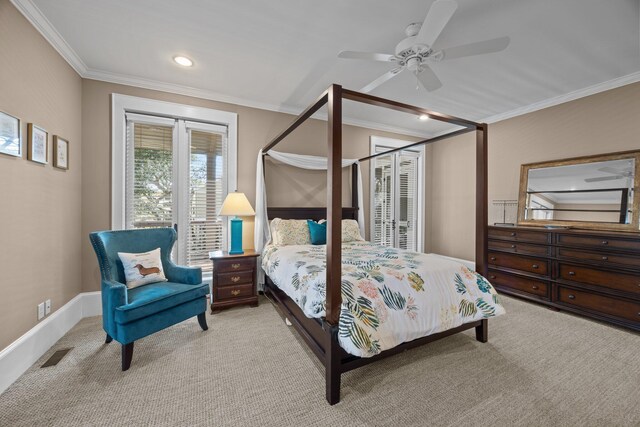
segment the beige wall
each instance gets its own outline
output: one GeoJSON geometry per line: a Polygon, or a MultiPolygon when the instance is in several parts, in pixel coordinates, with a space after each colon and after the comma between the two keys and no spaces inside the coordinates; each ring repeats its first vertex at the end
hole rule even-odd
{"type": "MultiPolygon", "coordinates": [[[[489,125],[489,202],[494,199],[518,199],[520,164],[572,157],[636,149],[640,148],[640,140],[638,136],[638,120],[640,116],[640,82],[622,87],[489,125]]],[[[431,250],[448,255],[469,259],[474,259],[474,203],[475,167],[473,162],[475,149],[473,135],[464,135],[457,138],[434,143],[432,157],[438,160],[432,165],[430,190],[432,211],[431,234],[431,250]]]]}
{"type": "Polygon", "coordinates": [[[7,0],[0,0],[0,110],[22,119],[24,157],[20,159],[0,154],[0,239],[2,250],[0,257],[0,348],[4,348],[35,325],[37,321],[37,303],[52,299],[52,309],[56,310],[81,291],[80,259],[81,255],[81,234],[78,226],[81,222],[81,79],[74,71],[7,0]],[[70,141],[70,169],[66,172],[52,167],[51,163],[44,166],[26,160],[26,126],[30,121],[49,131],[49,159],[52,155],[52,135],[60,135],[70,141]]]}
{"type": "MultiPolygon", "coordinates": [[[[238,190],[246,194],[254,207],[257,151],[287,126],[294,119],[291,115],[144,89],[84,79],[82,92],[83,118],[83,176],[82,195],[83,217],[82,225],[83,247],[83,290],[88,291],[99,290],[99,272],[93,251],[86,237],[90,231],[110,228],[110,155],[111,151],[110,132],[110,94],[116,93],[234,112],[238,114],[238,190]]],[[[326,206],[326,173],[322,171],[306,171],[284,165],[273,166],[268,159],[266,169],[268,201],[270,206],[326,206]]],[[[278,146],[276,150],[315,155],[326,155],[327,121],[312,120],[307,122],[278,146]]],[[[411,141],[416,139],[408,137],[346,125],[343,131],[343,157],[348,158],[364,157],[369,151],[369,136],[374,135],[399,138],[411,141]]],[[[253,248],[253,220],[246,217],[244,225],[244,247],[253,248]]],[[[364,162],[362,170],[366,212],[368,213],[369,164],[364,162]]],[[[343,199],[344,206],[350,206],[350,173],[345,169],[343,199]]]]}

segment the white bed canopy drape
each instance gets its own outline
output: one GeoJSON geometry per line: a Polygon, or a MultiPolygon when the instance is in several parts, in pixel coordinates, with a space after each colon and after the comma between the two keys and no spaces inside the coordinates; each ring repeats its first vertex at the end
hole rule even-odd
{"type": "MultiPolygon", "coordinates": [[[[270,239],[270,232],[268,223],[266,190],[263,166],[263,155],[260,149],[257,160],[255,218],[254,242],[256,252],[261,253],[264,247],[270,239]]],[[[273,150],[269,150],[268,155],[274,159],[281,162],[295,167],[312,170],[328,170],[328,158],[322,157],[279,152],[273,150]]],[[[358,167],[357,183],[358,199],[358,222],[362,236],[364,236],[364,222],[362,175],[360,167],[358,167]]],[[[342,168],[359,163],[357,159],[342,159],[342,168]]],[[[262,271],[263,270],[259,269],[260,274],[259,281],[261,285],[264,281],[262,271]]]]}

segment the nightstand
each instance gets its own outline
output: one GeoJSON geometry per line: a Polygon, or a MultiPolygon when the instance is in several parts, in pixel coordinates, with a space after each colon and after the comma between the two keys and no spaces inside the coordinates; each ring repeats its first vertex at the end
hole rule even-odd
{"type": "Polygon", "coordinates": [[[213,263],[213,271],[212,290],[213,302],[211,306],[212,313],[218,310],[239,305],[250,305],[254,307],[258,306],[257,285],[257,258],[259,254],[252,250],[245,250],[244,254],[236,255],[230,255],[226,252],[220,251],[210,252],[209,257],[213,263]]]}

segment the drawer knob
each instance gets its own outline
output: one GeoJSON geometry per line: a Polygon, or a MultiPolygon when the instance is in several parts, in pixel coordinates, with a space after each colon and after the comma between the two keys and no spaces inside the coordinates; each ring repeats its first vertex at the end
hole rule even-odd
{"type": "Polygon", "coordinates": [[[575,299],[575,295],[571,294],[569,294],[568,297],[569,299],[573,300],[575,299]]]}
{"type": "Polygon", "coordinates": [[[240,294],[240,290],[232,290],[231,293],[234,296],[236,296],[240,294]]]}
{"type": "Polygon", "coordinates": [[[496,259],[496,257],[491,257],[490,259],[491,261],[495,261],[496,259]]]}
{"type": "Polygon", "coordinates": [[[602,256],[602,260],[607,261],[608,259],[608,257],[606,256],[602,256]]]}
{"type": "Polygon", "coordinates": [[[517,245],[513,244],[512,243],[511,248],[516,248],[516,246],[517,245]]]}
{"type": "Polygon", "coordinates": [[[494,275],[490,275],[490,279],[492,279],[492,280],[496,278],[496,276],[494,275]]]}
{"type": "Polygon", "coordinates": [[[608,245],[609,242],[605,240],[603,242],[602,240],[602,245],[608,245]]]}
{"type": "Polygon", "coordinates": [[[540,288],[536,285],[533,285],[532,288],[533,290],[537,290],[540,288]]]}
{"type": "Polygon", "coordinates": [[[238,269],[239,268],[241,264],[239,263],[235,263],[230,266],[234,269],[238,269]]]}
{"type": "Polygon", "coordinates": [[[516,235],[516,233],[515,232],[511,232],[510,236],[511,235],[513,237],[517,236],[516,235]]]}
{"type": "Polygon", "coordinates": [[[539,265],[537,264],[533,264],[532,267],[534,269],[538,269],[539,267],[539,265]]]}
{"type": "Polygon", "coordinates": [[[240,280],[240,276],[233,276],[232,278],[231,276],[231,281],[235,283],[236,283],[240,280]]]}
{"type": "Polygon", "coordinates": [[[570,271],[568,274],[571,276],[575,276],[576,273],[574,271],[570,271]]]}

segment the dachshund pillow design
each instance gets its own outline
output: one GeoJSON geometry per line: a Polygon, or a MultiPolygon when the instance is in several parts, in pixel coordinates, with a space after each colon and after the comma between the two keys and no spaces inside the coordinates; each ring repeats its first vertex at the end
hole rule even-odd
{"type": "Polygon", "coordinates": [[[118,253],[119,257],[122,262],[126,280],[126,284],[128,288],[132,288],[146,284],[158,282],[167,281],[163,271],[160,255],[160,247],[151,251],[143,253],[118,253]]]}

